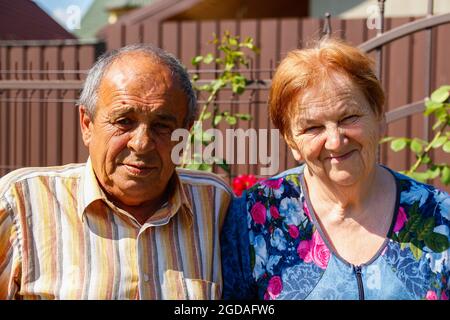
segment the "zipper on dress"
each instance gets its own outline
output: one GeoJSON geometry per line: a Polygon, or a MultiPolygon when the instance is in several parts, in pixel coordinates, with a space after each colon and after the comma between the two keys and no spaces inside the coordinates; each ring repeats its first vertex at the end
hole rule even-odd
{"type": "Polygon", "coordinates": [[[353,264],[353,268],[355,272],[356,276],[357,284],[358,286],[359,300],[364,300],[364,289],[362,279],[362,273],[361,266],[354,266],[353,264]]]}

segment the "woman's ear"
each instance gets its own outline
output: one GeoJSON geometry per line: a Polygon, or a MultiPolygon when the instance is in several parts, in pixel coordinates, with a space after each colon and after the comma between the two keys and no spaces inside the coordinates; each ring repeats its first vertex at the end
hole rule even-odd
{"type": "Polygon", "coordinates": [[[379,131],[380,139],[386,135],[387,129],[387,124],[385,115],[384,112],[379,121],[379,131]]]}
{"type": "Polygon", "coordinates": [[[301,155],[297,149],[295,148],[290,148],[292,153],[294,157],[297,162],[303,162],[303,159],[301,155]]]}

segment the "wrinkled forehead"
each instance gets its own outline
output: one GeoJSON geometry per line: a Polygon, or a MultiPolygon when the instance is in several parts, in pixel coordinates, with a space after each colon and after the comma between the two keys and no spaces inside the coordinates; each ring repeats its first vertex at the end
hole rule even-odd
{"type": "Polygon", "coordinates": [[[136,52],[132,53],[127,53],[113,61],[103,76],[102,83],[107,82],[119,88],[123,88],[128,87],[138,89],[144,89],[145,86],[149,87],[162,85],[169,86],[174,84],[173,78],[169,69],[165,64],[161,63],[155,58],[143,53],[136,52]]]}
{"type": "Polygon", "coordinates": [[[305,89],[297,96],[294,107],[294,118],[301,118],[305,117],[309,118],[317,113],[328,112],[332,109],[358,108],[362,108],[366,107],[367,101],[359,88],[346,76],[337,73],[333,73],[323,80],[309,88],[305,89]]]}

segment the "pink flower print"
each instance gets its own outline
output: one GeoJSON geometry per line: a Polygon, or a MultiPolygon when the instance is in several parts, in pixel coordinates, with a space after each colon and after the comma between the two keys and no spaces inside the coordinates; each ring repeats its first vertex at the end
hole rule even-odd
{"type": "Polygon", "coordinates": [[[400,231],[404,226],[408,219],[404,209],[402,208],[404,207],[399,207],[399,211],[398,212],[396,222],[393,231],[396,232],[400,231]]]}
{"type": "Polygon", "coordinates": [[[297,227],[294,225],[289,225],[288,231],[290,235],[293,239],[295,239],[299,236],[299,232],[298,227],[297,227]]]}
{"type": "Polygon", "coordinates": [[[304,212],[310,221],[312,221],[310,213],[306,203],[306,200],[305,202],[304,200],[303,205],[304,212]]]}
{"type": "Polygon", "coordinates": [[[280,216],[279,212],[277,208],[277,207],[272,205],[270,208],[270,213],[273,219],[278,219],[280,216]]]}
{"type": "Polygon", "coordinates": [[[326,269],[331,255],[329,250],[320,236],[317,229],[313,234],[311,241],[305,240],[300,242],[297,248],[297,252],[300,258],[304,260],[306,264],[307,263],[314,262],[319,268],[326,269]]]}
{"type": "Polygon", "coordinates": [[[269,281],[267,289],[267,292],[272,300],[277,298],[277,297],[281,292],[283,288],[282,281],[280,277],[278,276],[273,276],[269,281]]]}
{"type": "Polygon", "coordinates": [[[302,242],[301,240],[297,248],[297,252],[299,256],[305,263],[309,263],[312,261],[311,250],[311,242],[313,241],[304,240],[302,242]]]}
{"type": "Polygon", "coordinates": [[[256,224],[264,224],[266,219],[266,209],[264,205],[260,202],[256,202],[251,209],[251,215],[256,224]]]}
{"type": "Polygon", "coordinates": [[[448,296],[446,294],[445,289],[444,289],[441,294],[441,300],[449,300],[448,296]]]}
{"type": "Polygon", "coordinates": [[[280,179],[272,180],[266,180],[261,182],[261,184],[273,189],[277,190],[278,189],[281,187],[283,180],[281,177],[280,179]]]}
{"type": "Polygon", "coordinates": [[[318,266],[323,269],[326,269],[328,262],[330,258],[330,252],[328,248],[323,241],[319,234],[317,230],[316,230],[313,235],[312,257],[314,263],[318,266]]]}
{"type": "Polygon", "coordinates": [[[434,291],[430,290],[429,290],[426,295],[426,299],[429,300],[436,300],[438,299],[436,293],[434,291]]]}

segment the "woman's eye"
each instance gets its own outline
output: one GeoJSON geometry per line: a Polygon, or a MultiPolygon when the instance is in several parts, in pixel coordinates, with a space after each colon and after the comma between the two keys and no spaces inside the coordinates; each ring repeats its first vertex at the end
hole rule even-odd
{"type": "Polygon", "coordinates": [[[340,121],[343,124],[350,124],[356,121],[359,117],[360,116],[354,115],[350,115],[352,116],[348,116],[344,118],[340,121]]]}
{"type": "Polygon", "coordinates": [[[321,126],[310,126],[312,127],[308,127],[303,130],[304,133],[311,133],[321,128],[319,127],[321,126]]]}

